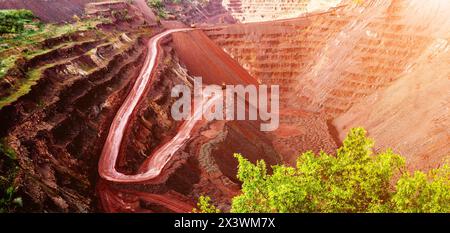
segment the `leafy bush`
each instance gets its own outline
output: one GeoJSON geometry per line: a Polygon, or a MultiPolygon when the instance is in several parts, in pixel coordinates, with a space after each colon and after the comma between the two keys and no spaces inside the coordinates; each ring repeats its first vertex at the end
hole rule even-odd
{"type": "Polygon", "coordinates": [[[281,165],[273,166],[273,173],[269,175],[265,161],[259,161],[254,165],[238,153],[234,155],[239,161],[237,178],[242,182],[242,194],[233,198],[231,212],[248,213],[271,212],[292,213],[309,212],[450,212],[450,167],[446,165],[427,174],[418,171],[412,175],[406,172],[404,159],[390,150],[374,155],[373,150],[373,140],[366,138],[366,131],[361,128],[352,129],[344,142],[342,147],[337,150],[336,157],[322,152],[318,156],[311,152],[306,152],[298,158],[296,167],[281,165]],[[395,177],[400,177],[397,182],[393,182],[395,177]]]}
{"type": "Polygon", "coordinates": [[[19,33],[25,30],[24,29],[25,24],[32,22],[32,21],[35,17],[31,11],[27,10],[19,9],[21,10],[0,10],[0,34],[7,33],[19,33]]]}
{"type": "Polygon", "coordinates": [[[216,208],[215,206],[211,204],[211,200],[210,197],[200,196],[199,201],[197,204],[197,208],[194,208],[193,211],[195,213],[220,213],[220,209],[216,208]]]}
{"type": "Polygon", "coordinates": [[[396,191],[392,199],[391,203],[394,208],[395,212],[416,213],[435,213],[433,212],[442,213],[450,213],[450,166],[447,164],[442,167],[431,171],[427,174],[420,172],[416,172],[412,175],[406,174],[397,182],[396,191]]]}

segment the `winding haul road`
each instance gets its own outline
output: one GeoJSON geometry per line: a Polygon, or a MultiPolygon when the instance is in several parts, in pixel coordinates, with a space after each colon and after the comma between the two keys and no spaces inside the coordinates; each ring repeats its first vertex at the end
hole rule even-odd
{"type": "MultiPolygon", "coordinates": [[[[123,136],[131,116],[141,98],[150,82],[153,72],[156,68],[161,39],[172,33],[193,30],[191,29],[172,29],[164,32],[153,37],[148,43],[148,53],[143,67],[132,89],[117,113],[112,123],[106,140],[103,149],[99,162],[98,171],[101,177],[106,180],[119,183],[141,183],[156,178],[175,153],[189,138],[193,128],[203,112],[202,108],[196,109],[192,117],[183,123],[175,137],[167,143],[152,153],[152,154],[141,166],[138,174],[130,175],[124,174],[116,170],[115,166],[118,158],[123,136]]],[[[208,100],[203,99],[204,103],[204,108],[208,108],[216,99],[214,97],[208,100]]]]}

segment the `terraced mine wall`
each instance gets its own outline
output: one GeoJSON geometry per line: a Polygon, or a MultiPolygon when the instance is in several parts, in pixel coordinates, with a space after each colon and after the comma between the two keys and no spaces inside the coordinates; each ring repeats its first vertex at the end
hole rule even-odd
{"type": "Polygon", "coordinates": [[[121,17],[104,11],[103,17],[110,19],[103,23],[77,31],[71,31],[56,37],[51,37],[34,43],[32,49],[41,51],[30,57],[23,57],[2,79],[2,95],[20,93],[19,98],[3,106],[0,110],[0,136],[8,146],[14,150],[17,155],[18,169],[15,173],[14,183],[17,188],[17,195],[23,198],[23,211],[32,212],[90,212],[97,209],[95,187],[98,178],[97,169],[99,156],[112,119],[138,75],[146,55],[146,42],[152,34],[158,33],[160,29],[147,27],[139,13],[131,11],[136,8],[126,7],[128,17],[121,17]]]}
{"type": "MultiPolygon", "coordinates": [[[[269,137],[259,131],[259,122],[245,121],[216,121],[212,122],[199,121],[191,134],[190,139],[173,157],[158,177],[143,184],[115,184],[104,181],[99,182],[97,186],[99,201],[103,210],[109,212],[190,212],[201,194],[215,197],[214,202],[223,209],[230,209],[230,199],[239,192],[239,183],[236,179],[237,163],[233,153],[241,153],[254,162],[262,158],[270,164],[276,164],[281,162],[279,156],[275,150],[269,137]]],[[[200,30],[175,33],[163,42],[163,51],[159,58],[158,67],[145,98],[141,101],[128,129],[125,138],[117,168],[126,174],[134,174],[141,163],[151,155],[154,150],[174,137],[182,123],[173,120],[170,116],[170,109],[174,100],[170,95],[172,87],[178,84],[183,84],[193,87],[192,79],[201,75],[205,83],[220,85],[224,82],[228,84],[243,84],[256,83],[252,77],[216,45],[200,30]],[[217,77],[218,69],[224,73],[224,77],[217,77]],[[202,57],[206,59],[195,59],[202,57]]]]}
{"type": "Polygon", "coordinates": [[[222,4],[231,14],[234,18],[240,22],[258,22],[292,18],[297,17],[308,12],[319,11],[328,9],[328,8],[337,6],[342,0],[223,0],[222,4]]]}
{"type": "MultiPolygon", "coordinates": [[[[450,152],[449,140],[450,136],[448,116],[449,87],[448,70],[448,42],[449,34],[441,27],[450,23],[444,12],[450,10],[450,5],[439,1],[395,1],[380,0],[357,4],[348,4],[324,13],[310,14],[306,17],[275,22],[232,26],[205,30],[209,37],[240,63],[253,76],[263,83],[280,84],[282,112],[305,112],[305,114],[319,114],[303,124],[303,132],[282,125],[276,134],[281,136],[287,133],[291,135],[295,132],[302,136],[315,131],[322,136],[330,135],[325,140],[300,149],[333,148],[330,138],[337,142],[343,139],[349,128],[357,126],[365,126],[380,148],[390,147],[407,158],[408,165],[412,168],[426,169],[440,165],[450,152]],[[427,74],[425,66],[431,68],[427,74]]],[[[285,142],[279,144],[280,149],[293,144],[292,139],[287,138],[285,142]]],[[[281,121],[291,121],[292,117],[286,116],[281,121]]],[[[307,145],[304,141],[296,142],[307,145]]],[[[294,114],[297,119],[299,114],[294,114]]]]}
{"type": "Polygon", "coordinates": [[[197,4],[187,0],[182,0],[181,3],[171,4],[167,4],[166,7],[173,16],[189,25],[191,24],[204,25],[221,25],[239,23],[270,21],[283,19],[294,18],[307,13],[327,10],[340,4],[342,0],[210,0],[204,3],[197,4]]]}
{"type": "Polygon", "coordinates": [[[183,0],[180,5],[175,4],[168,7],[173,15],[178,17],[178,20],[182,21],[189,25],[190,24],[206,23],[207,24],[224,24],[235,23],[237,22],[231,14],[222,4],[222,0],[212,0],[208,1],[203,4],[197,4],[187,0],[183,0]]]}

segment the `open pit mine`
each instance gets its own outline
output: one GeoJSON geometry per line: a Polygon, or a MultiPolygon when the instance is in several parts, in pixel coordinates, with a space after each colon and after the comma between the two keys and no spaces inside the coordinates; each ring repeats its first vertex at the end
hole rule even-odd
{"type": "MultiPolygon", "coordinates": [[[[232,199],[242,193],[242,179],[238,178],[238,161],[233,154],[240,153],[252,163],[264,159],[270,174],[272,165],[296,166],[297,159],[303,152],[326,153],[334,156],[351,129],[362,126],[374,143],[374,154],[390,149],[405,160],[404,170],[428,172],[445,166],[450,156],[450,0],[212,0],[206,1],[184,0],[115,0],[111,1],[77,0],[0,0],[0,212],[192,212],[200,197],[208,196],[215,207],[224,212],[232,210],[232,199]],[[217,93],[225,93],[227,87],[278,86],[276,98],[269,89],[268,99],[272,120],[277,117],[277,127],[266,132],[260,128],[268,119],[260,119],[266,114],[255,114],[256,118],[228,119],[224,117],[210,120],[201,117],[205,108],[218,110],[219,96],[199,96],[202,108],[191,107],[182,121],[173,117],[173,106],[181,96],[174,97],[173,88],[184,86],[194,95],[194,81],[201,76],[203,85],[215,87],[217,93]]],[[[450,193],[450,174],[444,177],[443,189],[450,193]]],[[[235,97],[244,99],[246,106],[251,107],[251,97],[244,95],[235,97]]],[[[446,195],[440,205],[450,205],[450,196],[446,195]]],[[[248,108],[243,114],[252,114],[248,108]]]]}

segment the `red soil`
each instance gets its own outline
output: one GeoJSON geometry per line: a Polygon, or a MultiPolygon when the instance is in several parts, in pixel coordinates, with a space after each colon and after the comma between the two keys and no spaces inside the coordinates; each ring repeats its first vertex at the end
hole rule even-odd
{"type": "Polygon", "coordinates": [[[448,46],[450,20],[446,15],[450,8],[448,1],[435,0],[431,1],[375,0],[359,5],[346,1],[346,5],[325,13],[318,13],[291,20],[241,25],[206,30],[207,35],[232,56],[256,78],[264,83],[280,85],[282,111],[287,115],[289,109],[304,111],[319,115],[307,121],[295,113],[290,116],[282,116],[280,129],[276,133],[278,140],[286,135],[286,142],[276,143],[280,151],[293,149],[300,152],[309,147],[315,151],[324,146],[333,147],[329,139],[335,138],[338,133],[342,140],[349,128],[362,125],[369,131],[370,136],[374,138],[379,148],[393,148],[407,158],[409,167],[423,169],[439,166],[450,153],[450,129],[449,93],[450,85],[449,78],[448,46]],[[312,143],[304,139],[287,136],[291,134],[304,136],[311,132],[321,138],[328,138],[325,143],[312,143]],[[337,133],[331,123],[336,125],[337,133]]]}
{"type": "Polygon", "coordinates": [[[222,83],[231,84],[255,84],[256,80],[234,60],[219,47],[214,43],[200,30],[193,30],[195,31],[173,33],[173,41],[174,47],[182,63],[186,65],[190,73],[193,75],[202,77],[205,84],[217,84],[221,85],[222,83]]]}
{"type": "Polygon", "coordinates": [[[149,22],[156,22],[156,17],[152,10],[149,8],[146,2],[146,0],[134,0],[134,5],[138,8],[140,9],[144,16],[148,23],[149,22]]]}
{"type": "Polygon", "coordinates": [[[147,192],[125,189],[120,189],[116,188],[104,181],[100,181],[97,186],[98,192],[100,196],[99,199],[100,200],[105,212],[118,212],[122,213],[133,212],[177,212],[182,213],[191,212],[195,205],[193,202],[188,200],[181,195],[174,192],[165,193],[164,195],[155,194],[147,192]],[[151,211],[150,208],[141,208],[143,202],[145,207],[145,205],[151,205],[151,211]],[[110,204],[114,202],[114,206],[110,204]]]}
{"type": "MultiPolygon", "coordinates": [[[[184,194],[174,196],[167,192],[155,195],[148,192],[126,194],[130,189],[121,191],[118,208],[110,211],[145,211],[140,202],[148,202],[165,207],[165,211],[184,211],[182,205],[177,204],[181,199],[206,194],[214,197],[220,205],[236,193],[236,161],[231,155],[236,152],[242,153],[251,160],[264,159],[271,164],[278,163],[276,153],[280,154],[285,163],[294,164],[298,155],[306,150],[333,152],[351,127],[363,125],[375,139],[379,149],[391,147],[406,157],[410,168],[426,169],[439,166],[449,151],[449,94],[448,41],[449,35],[435,27],[423,27],[432,21],[417,20],[414,7],[431,10],[425,18],[439,21],[445,25],[449,23],[436,7],[442,5],[430,3],[425,7],[418,2],[408,3],[401,1],[392,2],[380,0],[371,2],[363,6],[351,5],[297,19],[205,29],[206,34],[217,43],[213,43],[201,30],[173,34],[172,44],[181,62],[185,64],[190,74],[203,77],[205,84],[246,84],[258,82],[281,85],[281,124],[279,129],[269,135],[270,140],[254,126],[254,122],[217,122],[197,129],[193,136],[192,149],[188,152],[199,165],[182,162],[179,154],[174,160],[187,166],[188,170],[169,168],[165,169],[163,176],[171,177],[168,182],[161,181],[171,190],[176,190],[184,194]],[[199,179],[185,179],[182,174],[198,173],[199,179]],[[418,28],[428,32],[423,34],[413,30],[418,28]],[[248,68],[249,75],[242,67],[248,68]],[[236,63],[232,58],[236,58],[240,64],[236,63]]],[[[109,195],[107,191],[101,195],[109,195]]]]}

